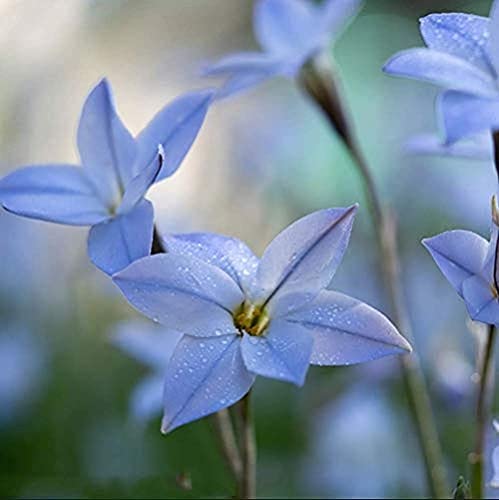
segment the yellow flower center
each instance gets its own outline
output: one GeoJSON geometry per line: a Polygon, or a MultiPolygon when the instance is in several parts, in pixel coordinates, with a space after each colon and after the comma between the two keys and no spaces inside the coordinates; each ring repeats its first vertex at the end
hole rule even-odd
{"type": "Polygon", "coordinates": [[[234,318],[234,324],[241,334],[246,333],[252,336],[262,336],[264,333],[270,322],[270,318],[264,307],[245,302],[234,312],[233,320],[234,318]]]}

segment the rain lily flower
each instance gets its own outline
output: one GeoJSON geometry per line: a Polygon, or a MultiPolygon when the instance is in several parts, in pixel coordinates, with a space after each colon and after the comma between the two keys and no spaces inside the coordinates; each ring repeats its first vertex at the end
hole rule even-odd
{"type": "Polygon", "coordinates": [[[208,234],[196,234],[166,237],[165,242],[168,253],[142,258],[112,277],[131,304],[148,317],[172,329],[184,333],[166,370],[162,432],[168,432],[179,426],[234,404],[248,392],[257,375],[303,385],[310,362],[316,365],[346,365],[410,351],[410,346],[386,317],[371,307],[353,298],[327,289],[347,247],[356,207],[320,210],[295,222],[273,240],[259,260],[245,244],[232,238],[208,234]]]}
{"type": "Polygon", "coordinates": [[[319,5],[309,0],[258,0],[254,12],[254,28],[255,36],[263,51],[259,52],[242,52],[227,56],[206,69],[206,75],[227,77],[226,83],[218,95],[224,97],[257,85],[268,79],[279,75],[293,79],[307,61],[327,47],[331,40],[338,38],[348,22],[360,8],[361,0],[327,0],[319,5]]]}
{"type": "Polygon", "coordinates": [[[166,367],[182,335],[177,332],[168,330],[154,323],[139,320],[122,322],[115,326],[111,339],[114,344],[133,358],[151,369],[151,373],[144,378],[136,387],[132,393],[130,401],[131,414],[138,421],[145,422],[160,414],[163,404],[163,389],[166,367]]]}
{"type": "Polygon", "coordinates": [[[405,50],[395,55],[386,63],[384,70],[390,74],[430,82],[445,89],[439,100],[439,108],[442,118],[447,143],[488,130],[497,130],[499,126],[499,4],[495,1],[489,18],[461,13],[431,14],[421,19],[421,33],[427,47],[405,50]]]}
{"type": "Polygon", "coordinates": [[[490,242],[470,231],[458,230],[449,231],[428,239],[423,240],[423,244],[428,250],[444,275],[455,289],[466,305],[470,317],[474,320],[493,325],[499,325],[499,262],[498,245],[499,217],[494,196],[492,204],[493,208],[493,227],[490,242]]]}
{"type": "Polygon", "coordinates": [[[106,273],[113,274],[135,260],[150,254],[153,236],[153,206],[144,197],[149,187],[154,183],[172,175],[178,168],[191,146],[203,122],[213,95],[210,89],[181,96],[163,108],[134,140],[116,113],[110,86],[104,78],[90,93],[84,104],[78,128],[77,143],[83,167],[58,164],[24,167],[0,180],[0,202],[6,210],[30,218],[70,225],[91,226],[88,242],[88,252],[93,263],[106,273]]]}

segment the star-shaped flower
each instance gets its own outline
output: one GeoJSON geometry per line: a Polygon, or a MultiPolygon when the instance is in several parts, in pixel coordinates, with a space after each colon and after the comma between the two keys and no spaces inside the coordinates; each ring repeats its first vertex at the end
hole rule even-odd
{"type": "Polygon", "coordinates": [[[182,335],[177,332],[168,330],[154,323],[140,320],[125,321],[115,326],[111,337],[113,344],[144,365],[151,369],[151,373],[144,378],[133,390],[130,400],[130,408],[132,416],[138,421],[145,422],[160,414],[163,404],[163,389],[166,367],[182,335]]]}
{"type": "Polygon", "coordinates": [[[474,320],[493,325],[499,325],[499,276],[498,231],[499,217],[495,205],[495,196],[493,202],[493,227],[490,242],[470,231],[460,230],[449,231],[428,239],[423,240],[423,244],[429,251],[441,271],[465,302],[470,317],[474,320]]]}
{"type": "Polygon", "coordinates": [[[325,48],[333,38],[338,38],[348,22],[360,8],[361,0],[328,0],[318,5],[309,0],[257,0],[254,12],[254,35],[264,52],[245,52],[229,55],[207,68],[206,75],[213,76],[222,75],[228,78],[218,96],[223,97],[259,84],[268,79],[278,75],[292,78],[296,76],[306,61],[325,48]]]}
{"type": "Polygon", "coordinates": [[[235,239],[211,234],[193,234],[164,238],[168,253],[142,258],[112,277],[131,304],[148,317],[172,329],[184,333],[166,370],[162,432],[167,432],[179,426],[232,405],[246,394],[258,375],[303,385],[310,362],[319,365],[346,365],[410,351],[410,346],[386,317],[371,307],[353,298],[326,289],[334,274],[347,247],[356,207],[321,210],[299,220],[278,235],[270,244],[260,261],[245,244],[235,239]]]}
{"type": "Polygon", "coordinates": [[[427,47],[405,50],[395,55],[386,63],[384,70],[389,74],[430,82],[447,90],[440,96],[438,104],[444,127],[447,143],[452,143],[464,137],[488,130],[498,130],[499,123],[499,3],[495,1],[489,18],[463,13],[432,14],[420,19],[421,33],[427,47]]]}
{"type": "Polygon", "coordinates": [[[92,226],[88,241],[88,252],[93,263],[106,273],[113,274],[135,260],[150,254],[153,236],[153,206],[144,197],[149,187],[154,183],[172,175],[179,167],[198,133],[213,97],[213,90],[207,90],[185,94],[163,108],[134,140],[116,113],[110,86],[104,78],[90,93],[84,104],[78,128],[77,143],[83,167],[59,164],[25,167],[8,175],[0,181],[0,202],[6,210],[30,218],[70,225],[92,226]]]}

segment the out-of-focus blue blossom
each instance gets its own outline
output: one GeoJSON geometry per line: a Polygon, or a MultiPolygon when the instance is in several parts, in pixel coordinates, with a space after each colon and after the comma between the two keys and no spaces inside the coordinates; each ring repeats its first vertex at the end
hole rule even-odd
{"type": "Polygon", "coordinates": [[[163,404],[163,389],[166,367],[182,335],[178,332],[166,330],[165,328],[154,323],[138,320],[122,322],[116,325],[112,334],[112,342],[122,350],[138,361],[151,369],[152,373],[145,377],[135,388],[132,394],[130,402],[131,413],[136,420],[144,422],[160,414],[163,404]]]}
{"type": "Polygon", "coordinates": [[[226,56],[205,70],[208,76],[224,75],[228,79],[218,95],[224,97],[257,85],[268,79],[278,75],[292,78],[296,76],[305,62],[326,47],[331,40],[338,38],[348,22],[360,8],[361,0],[327,0],[318,6],[309,0],[259,0],[256,4],[254,12],[254,32],[263,52],[244,52],[226,56]]]}
{"type": "Polygon", "coordinates": [[[260,261],[242,241],[213,234],[192,234],[164,238],[168,253],[140,259],[113,277],[115,281],[132,305],[148,317],[184,334],[166,370],[164,405],[163,432],[167,432],[181,425],[232,405],[247,393],[258,375],[303,385],[310,362],[317,365],[346,365],[410,351],[410,346],[386,317],[366,304],[340,293],[326,290],[347,248],[356,208],[355,207],[321,210],[299,220],[279,234],[269,245],[260,261]]]}
{"type": "Polygon", "coordinates": [[[148,189],[153,183],[170,176],[177,170],[192,144],[202,124],[213,95],[210,89],[182,96],[163,108],[134,140],[116,113],[110,86],[104,78],[90,93],[84,104],[77,133],[77,142],[83,168],[70,165],[50,165],[25,167],[0,180],[0,201],[7,210],[26,217],[64,224],[91,226],[88,242],[88,252],[93,263],[108,274],[112,274],[137,259],[149,255],[153,237],[153,206],[144,197],[148,189]],[[167,154],[161,154],[163,147],[167,154]]]}
{"type": "Polygon", "coordinates": [[[496,130],[499,126],[499,84],[498,80],[499,66],[499,5],[496,1],[492,8],[490,18],[461,13],[431,14],[421,19],[421,33],[427,47],[405,50],[395,55],[386,63],[384,70],[390,74],[429,82],[447,89],[440,97],[438,104],[444,126],[446,143],[451,143],[463,138],[488,130],[496,130]]]}
{"type": "Polygon", "coordinates": [[[424,134],[418,135],[412,138],[406,143],[405,148],[408,153],[413,154],[437,156],[452,157],[491,161],[493,157],[493,147],[491,133],[481,133],[474,136],[460,140],[454,143],[447,144],[436,134],[424,134]]]}
{"type": "Polygon", "coordinates": [[[388,399],[378,385],[362,383],[352,387],[347,393],[331,401],[319,411],[312,422],[313,428],[324,429],[320,434],[314,434],[314,438],[310,446],[311,454],[307,459],[304,471],[304,480],[307,487],[306,491],[318,497],[353,498],[375,498],[398,497],[398,484],[411,485],[416,491],[421,489],[424,473],[417,459],[410,453],[407,440],[401,441],[399,437],[407,424],[401,416],[395,412],[388,399]],[[387,449],[391,450],[387,455],[382,452],[387,449]],[[337,455],[341,449],[341,458],[337,455]]]}
{"type": "Polygon", "coordinates": [[[498,227],[494,221],[490,242],[470,231],[456,230],[445,232],[432,238],[423,240],[423,244],[428,250],[442,272],[465,302],[470,317],[474,320],[489,324],[499,325],[499,318],[498,281],[499,277],[498,260],[498,227]]]}
{"type": "Polygon", "coordinates": [[[0,332],[0,424],[10,422],[29,406],[40,393],[40,388],[46,376],[45,352],[40,344],[25,327],[17,327],[11,326],[0,332]]]}

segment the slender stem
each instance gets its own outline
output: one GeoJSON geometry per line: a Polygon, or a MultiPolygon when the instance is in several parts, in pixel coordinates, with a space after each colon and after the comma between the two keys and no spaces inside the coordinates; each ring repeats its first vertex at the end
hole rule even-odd
{"type": "Polygon", "coordinates": [[[484,498],[484,449],[491,407],[491,400],[490,393],[493,381],[492,374],[494,344],[496,336],[496,329],[493,325],[489,325],[483,355],[479,361],[480,363],[479,371],[480,373],[478,382],[479,384],[476,407],[476,430],[474,450],[469,456],[469,460],[471,467],[471,484],[472,498],[477,499],[484,498]]]}
{"type": "Polygon", "coordinates": [[[251,409],[251,389],[239,403],[239,407],[242,427],[241,432],[241,441],[243,469],[241,474],[237,498],[241,500],[252,499],[256,498],[256,445],[253,421],[251,409]]]}
{"type": "Polygon", "coordinates": [[[230,415],[228,409],[223,409],[213,415],[213,424],[217,434],[223,456],[236,482],[239,483],[242,470],[242,459],[237,444],[230,415]]]}
{"type": "MultiPolygon", "coordinates": [[[[368,203],[379,244],[382,272],[389,296],[393,321],[410,342],[414,340],[400,282],[400,268],[397,244],[396,223],[390,211],[384,208],[382,203],[368,164],[360,150],[354,135],[341,93],[341,88],[331,60],[324,54],[311,60],[300,73],[301,85],[322,110],[332,126],[340,136],[351,153],[363,182],[365,197],[368,203]]],[[[446,479],[442,453],[426,384],[418,355],[414,352],[410,355],[400,356],[400,363],[410,407],[424,460],[430,490],[433,497],[444,498],[451,492],[446,479]]]]}

